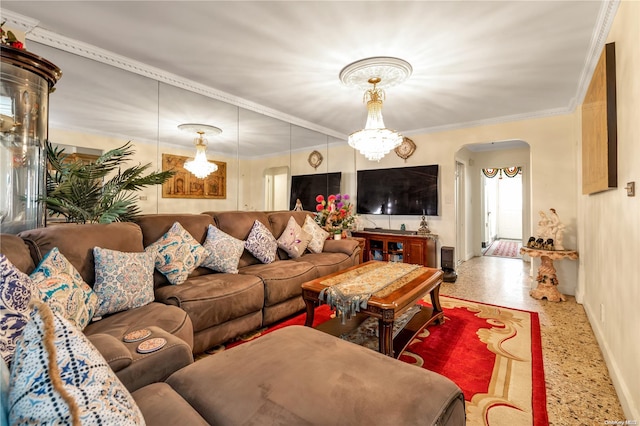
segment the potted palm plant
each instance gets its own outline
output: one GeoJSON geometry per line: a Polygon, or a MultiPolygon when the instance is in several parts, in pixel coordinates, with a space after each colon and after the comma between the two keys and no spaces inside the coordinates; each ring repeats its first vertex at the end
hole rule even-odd
{"type": "Polygon", "coordinates": [[[48,164],[46,182],[47,193],[44,198],[49,216],[63,216],[67,222],[82,223],[108,223],[116,221],[131,221],[141,212],[136,203],[138,199],[136,192],[147,186],[161,184],[174,175],[175,171],[168,171],[145,173],[151,167],[150,163],[143,165],[139,164],[123,169],[126,163],[135,152],[130,141],[120,147],[106,152],[93,161],[82,162],[70,160],[63,148],[55,147],[48,140],[45,147],[48,164]]]}

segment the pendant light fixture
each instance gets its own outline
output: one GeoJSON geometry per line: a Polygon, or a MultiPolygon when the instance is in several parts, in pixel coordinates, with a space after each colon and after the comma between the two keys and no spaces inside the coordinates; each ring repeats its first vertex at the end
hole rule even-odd
{"type": "Polygon", "coordinates": [[[221,134],[222,130],[216,127],[202,124],[188,123],[179,125],[178,128],[183,131],[197,134],[197,135],[194,141],[196,148],[196,153],[194,158],[189,160],[184,163],[184,168],[198,178],[204,178],[218,169],[217,165],[208,161],[206,155],[206,148],[208,143],[204,136],[221,134]]]}
{"type": "Polygon", "coordinates": [[[360,152],[369,160],[378,161],[403,142],[403,137],[400,133],[385,127],[382,112],[382,106],[385,99],[385,93],[383,87],[390,87],[402,82],[412,74],[412,66],[402,59],[387,57],[375,57],[361,60],[350,64],[341,71],[339,76],[341,81],[346,85],[365,89],[364,98],[367,110],[367,117],[365,128],[349,135],[348,140],[349,145],[360,152]]]}

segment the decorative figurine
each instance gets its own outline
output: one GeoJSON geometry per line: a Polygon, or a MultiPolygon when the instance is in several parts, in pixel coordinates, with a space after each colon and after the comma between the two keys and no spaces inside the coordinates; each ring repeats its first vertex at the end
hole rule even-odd
{"type": "Polygon", "coordinates": [[[301,200],[298,198],[297,200],[296,198],[296,203],[294,208],[293,211],[303,211],[303,208],[301,200]]]}
{"type": "Polygon", "coordinates": [[[417,230],[418,235],[426,235],[430,234],[430,230],[427,223],[425,215],[423,214],[419,227],[418,232],[417,230]]]}

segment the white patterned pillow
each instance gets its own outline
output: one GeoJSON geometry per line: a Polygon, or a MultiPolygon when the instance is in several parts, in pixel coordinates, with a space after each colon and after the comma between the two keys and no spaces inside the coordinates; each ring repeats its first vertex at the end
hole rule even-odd
{"type": "Polygon", "coordinates": [[[206,249],[185,230],[179,222],[175,222],[169,230],[157,241],[146,247],[145,251],[154,253],[155,257],[155,268],[164,275],[165,275],[171,284],[176,285],[182,284],[195,269],[200,265],[207,255],[206,249]]]}
{"type": "Polygon", "coordinates": [[[154,285],[153,276],[155,259],[152,253],[142,252],[129,253],[95,247],[93,250],[95,266],[95,282],[93,288],[97,295],[99,303],[95,315],[100,316],[118,312],[146,305],[154,301],[154,285]]]}
{"type": "Polygon", "coordinates": [[[236,274],[238,273],[238,264],[244,250],[244,242],[229,235],[212,225],[209,225],[206,239],[203,245],[208,250],[208,255],[203,262],[201,266],[206,267],[215,271],[236,274]]]}
{"type": "Polygon", "coordinates": [[[31,320],[25,328],[23,336],[16,349],[16,357],[12,365],[8,401],[10,424],[75,424],[74,419],[80,424],[143,425],[145,420],[131,395],[115,374],[106,361],[85,335],[64,318],[51,310],[45,303],[36,302],[31,320]]]}
{"type": "Polygon", "coordinates": [[[97,307],[98,297],[89,285],[85,283],[77,270],[55,246],[43,259],[36,269],[29,276],[39,289],[42,300],[48,303],[51,308],[65,317],[80,329],[84,329],[91,320],[97,307]]]}
{"type": "Polygon", "coordinates": [[[324,244],[326,240],[329,236],[329,233],[320,227],[311,216],[307,215],[303,224],[302,229],[308,233],[312,236],[312,238],[307,247],[308,250],[313,253],[321,253],[323,250],[324,244]]]}
{"type": "Polygon", "coordinates": [[[266,264],[271,263],[276,259],[277,253],[277,243],[275,239],[268,228],[258,220],[255,221],[245,243],[245,248],[257,258],[257,259],[266,264]]]}
{"type": "Polygon", "coordinates": [[[37,288],[30,278],[11,263],[5,255],[0,254],[0,356],[9,364],[11,363],[15,349],[16,341],[21,335],[24,328],[28,322],[31,309],[29,304],[34,294],[37,299],[39,296],[37,288]]]}
{"type": "Polygon", "coordinates": [[[291,216],[284,231],[277,241],[278,247],[284,250],[292,258],[299,258],[304,252],[312,238],[312,236],[301,228],[296,221],[293,216],[291,216]]]}

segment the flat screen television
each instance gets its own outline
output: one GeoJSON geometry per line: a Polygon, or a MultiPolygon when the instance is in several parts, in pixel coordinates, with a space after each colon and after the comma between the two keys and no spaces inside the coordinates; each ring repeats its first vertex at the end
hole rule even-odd
{"type": "Polygon", "coordinates": [[[358,214],[405,215],[417,215],[438,216],[438,183],[439,165],[434,165],[422,166],[367,170],[358,170],[357,175],[357,200],[356,209],[358,214]]]}
{"type": "Polygon", "coordinates": [[[300,199],[304,210],[311,211],[315,211],[317,203],[315,200],[317,195],[322,194],[326,197],[330,194],[336,194],[340,193],[341,177],[341,172],[327,173],[307,175],[302,175],[292,176],[291,185],[290,210],[295,207],[296,199],[300,199]]]}

